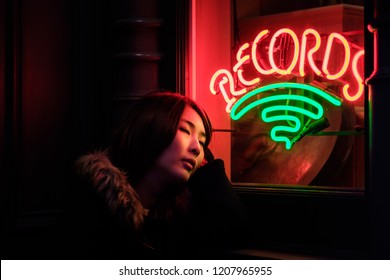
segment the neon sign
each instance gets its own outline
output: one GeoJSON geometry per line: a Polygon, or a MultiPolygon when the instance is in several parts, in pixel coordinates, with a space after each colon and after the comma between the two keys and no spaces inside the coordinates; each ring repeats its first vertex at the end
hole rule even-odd
{"type": "Polygon", "coordinates": [[[277,142],[285,142],[286,149],[290,149],[294,143],[300,140],[305,134],[312,133],[320,128],[327,126],[327,120],[324,116],[323,106],[320,102],[324,100],[336,106],[341,106],[342,100],[327,93],[315,87],[309,85],[293,83],[279,83],[265,86],[252,91],[237,101],[232,108],[230,115],[233,120],[238,120],[246,113],[252,109],[260,105],[269,105],[262,110],[261,117],[263,121],[268,123],[281,121],[285,121],[286,125],[278,125],[273,127],[270,132],[271,138],[277,142]],[[291,89],[291,88],[307,90],[319,97],[321,101],[315,98],[310,98],[306,96],[293,94],[289,93],[275,94],[262,98],[261,94],[270,90],[279,89],[291,89]],[[302,118],[299,115],[307,116],[309,119],[302,128],[302,118]],[[282,132],[297,133],[290,138],[283,134],[282,132]],[[299,101],[300,107],[293,103],[293,101],[299,101]],[[276,101],[283,101],[282,104],[276,101]],[[317,120],[312,123],[311,120],[317,120]],[[297,114],[290,114],[290,112],[295,113],[297,114]]]}
{"type": "Polygon", "coordinates": [[[215,95],[221,93],[226,103],[226,110],[233,120],[238,120],[247,112],[256,107],[262,107],[261,119],[267,123],[282,121],[286,124],[274,126],[270,132],[271,138],[277,142],[284,142],[287,150],[289,149],[306,134],[315,132],[328,126],[321,102],[328,102],[333,106],[341,106],[343,99],[312,85],[291,82],[262,85],[265,79],[278,79],[282,78],[290,80],[294,77],[301,82],[310,74],[318,77],[323,81],[335,81],[342,86],[340,93],[344,99],[352,102],[357,100],[362,96],[364,88],[362,74],[362,63],[364,55],[364,50],[351,43],[341,34],[334,32],[327,36],[321,35],[314,29],[310,28],[303,31],[300,38],[294,31],[288,28],[278,29],[271,37],[271,31],[266,29],[259,32],[252,43],[244,43],[237,52],[236,61],[231,73],[228,69],[221,69],[215,72],[210,81],[210,92],[215,95]],[[300,114],[308,118],[303,125],[296,114],[300,114]],[[299,94],[292,94],[290,90],[299,91],[299,94]],[[309,96],[314,96],[321,99],[320,102],[309,96]],[[264,97],[265,92],[271,92],[271,95],[264,97]],[[275,91],[279,92],[272,96],[275,91]],[[248,70],[250,66],[252,71],[248,70]]]}

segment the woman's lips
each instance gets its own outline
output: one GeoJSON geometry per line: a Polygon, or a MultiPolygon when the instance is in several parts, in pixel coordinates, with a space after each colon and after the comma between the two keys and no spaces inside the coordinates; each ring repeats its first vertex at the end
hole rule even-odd
{"type": "Polygon", "coordinates": [[[191,171],[195,168],[196,162],[196,160],[191,158],[186,158],[182,160],[183,162],[184,167],[189,171],[191,171]]]}

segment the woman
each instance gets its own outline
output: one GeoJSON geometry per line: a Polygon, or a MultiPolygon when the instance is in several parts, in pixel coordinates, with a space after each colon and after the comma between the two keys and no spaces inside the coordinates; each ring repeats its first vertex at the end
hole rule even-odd
{"type": "Polygon", "coordinates": [[[87,184],[82,190],[86,193],[81,197],[95,197],[90,204],[83,199],[79,203],[87,215],[79,216],[76,237],[77,250],[86,253],[85,258],[113,258],[120,259],[141,258],[210,257],[209,253],[233,247],[244,224],[245,212],[225,173],[222,160],[214,160],[208,148],[213,130],[208,116],[195,102],[181,95],[172,93],[154,93],[143,98],[135,104],[114,133],[110,147],[106,151],[93,153],[81,157],[76,164],[77,171],[87,184]]]}

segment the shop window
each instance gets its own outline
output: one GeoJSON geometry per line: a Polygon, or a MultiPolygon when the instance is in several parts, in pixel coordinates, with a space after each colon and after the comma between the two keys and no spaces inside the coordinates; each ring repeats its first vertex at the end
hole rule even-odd
{"type": "Polygon", "coordinates": [[[217,122],[216,131],[217,138],[229,138],[223,143],[228,143],[230,150],[229,168],[232,182],[238,185],[255,186],[263,185],[272,186],[291,186],[332,187],[360,190],[364,190],[365,172],[365,130],[364,39],[364,7],[359,5],[339,4],[319,7],[312,7],[272,14],[272,9],[265,15],[238,18],[234,29],[233,48],[230,65],[215,68],[209,78],[208,99],[214,98],[222,100],[224,114],[230,118],[229,128],[217,122]]]}

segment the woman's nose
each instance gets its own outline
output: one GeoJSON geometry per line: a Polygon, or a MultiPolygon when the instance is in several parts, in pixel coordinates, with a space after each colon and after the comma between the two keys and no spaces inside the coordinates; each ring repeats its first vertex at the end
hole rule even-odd
{"type": "Polygon", "coordinates": [[[196,156],[198,156],[200,153],[200,144],[198,140],[196,139],[194,139],[191,143],[190,149],[191,153],[192,153],[196,156]]]}

